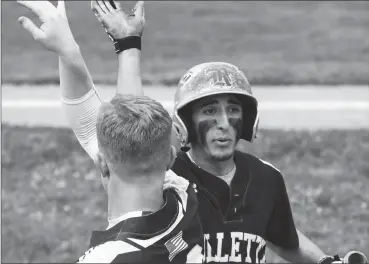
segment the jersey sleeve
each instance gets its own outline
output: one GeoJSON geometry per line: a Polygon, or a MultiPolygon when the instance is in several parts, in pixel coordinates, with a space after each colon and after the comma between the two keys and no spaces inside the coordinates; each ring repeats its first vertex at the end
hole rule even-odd
{"type": "Polygon", "coordinates": [[[267,240],[280,247],[287,249],[294,249],[299,247],[299,241],[297,231],[295,226],[291,208],[290,203],[285,184],[282,174],[280,172],[276,172],[276,181],[275,185],[276,191],[275,203],[271,217],[267,227],[267,232],[266,236],[267,240]]]}
{"type": "Polygon", "coordinates": [[[94,161],[98,152],[98,146],[96,130],[96,126],[98,111],[101,104],[101,100],[96,90],[92,88],[89,92],[82,97],[77,99],[69,99],[63,98],[61,99],[63,107],[67,119],[77,138],[77,139],[83,148],[94,161]]]}

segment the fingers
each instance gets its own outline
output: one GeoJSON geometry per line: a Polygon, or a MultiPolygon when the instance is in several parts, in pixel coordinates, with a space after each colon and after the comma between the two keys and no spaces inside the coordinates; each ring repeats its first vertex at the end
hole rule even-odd
{"type": "Polygon", "coordinates": [[[65,4],[64,0],[58,0],[58,2],[57,9],[60,15],[66,18],[67,18],[66,13],[65,4]]]}
{"type": "Polygon", "coordinates": [[[117,10],[121,10],[122,9],[120,4],[121,3],[113,0],[109,0],[109,1],[113,8],[115,8],[117,10]]]}
{"type": "Polygon", "coordinates": [[[110,12],[109,11],[106,6],[104,2],[104,1],[99,0],[98,2],[97,0],[98,5],[99,5],[101,10],[106,14],[110,12]]]}
{"type": "Polygon", "coordinates": [[[140,18],[144,19],[145,14],[144,9],[144,1],[138,1],[135,6],[133,10],[135,16],[140,18]]]}
{"type": "Polygon", "coordinates": [[[93,0],[92,2],[91,0],[91,9],[100,22],[101,22],[101,20],[104,14],[105,14],[102,10],[97,2],[98,1],[93,0]]]}
{"type": "Polygon", "coordinates": [[[27,8],[37,15],[39,15],[39,14],[41,11],[37,2],[33,1],[17,1],[17,3],[27,8]]]}
{"type": "Polygon", "coordinates": [[[108,12],[112,12],[116,9],[115,7],[115,3],[114,5],[113,1],[109,0],[107,1],[105,0],[103,1],[108,11],[108,12]]]}
{"type": "Polygon", "coordinates": [[[50,2],[46,1],[17,1],[19,4],[27,8],[37,15],[42,22],[45,22],[46,19],[48,15],[49,15],[56,11],[56,9],[50,2]]]}
{"type": "Polygon", "coordinates": [[[30,32],[34,39],[37,40],[41,39],[46,37],[44,32],[40,29],[28,18],[24,17],[20,17],[18,20],[18,21],[22,26],[25,29],[29,32],[30,32]]]}

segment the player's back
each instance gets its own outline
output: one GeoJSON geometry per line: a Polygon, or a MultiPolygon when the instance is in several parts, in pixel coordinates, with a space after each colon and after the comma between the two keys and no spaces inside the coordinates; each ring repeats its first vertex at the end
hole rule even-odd
{"type": "Polygon", "coordinates": [[[201,263],[202,257],[203,232],[197,210],[198,205],[196,194],[193,188],[187,185],[186,191],[170,188],[164,190],[165,203],[161,209],[156,212],[133,212],[129,218],[121,221],[112,227],[104,231],[93,231],[90,243],[90,248],[79,260],[80,263],[187,263],[201,263]]]}

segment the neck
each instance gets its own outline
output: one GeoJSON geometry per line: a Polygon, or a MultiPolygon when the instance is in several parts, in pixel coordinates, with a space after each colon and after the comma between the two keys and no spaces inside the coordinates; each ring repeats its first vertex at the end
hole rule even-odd
{"type": "Polygon", "coordinates": [[[190,155],[195,164],[198,166],[202,169],[216,176],[223,176],[227,174],[233,169],[235,165],[233,157],[233,154],[229,159],[223,160],[218,160],[205,154],[202,150],[197,150],[196,148],[192,148],[189,152],[190,155]]]}
{"type": "Polygon", "coordinates": [[[161,178],[156,175],[151,176],[137,177],[135,175],[135,181],[123,181],[116,175],[111,175],[108,188],[108,215],[109,219],[113,219],[134,211],[147,211],[156,212],[164,205],[163,186],[164,177],[161,178]]]}

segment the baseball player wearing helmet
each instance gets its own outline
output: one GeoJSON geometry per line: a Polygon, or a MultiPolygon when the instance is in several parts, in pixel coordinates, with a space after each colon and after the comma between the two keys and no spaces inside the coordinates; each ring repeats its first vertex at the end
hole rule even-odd
{"type": "MultiPolygon", "coordinates": [[[[251,155],[236,151],[236,144],[242,139],[251,142],[255,139],[259,120],[258,103],[245,76],[236,66],[222,62],[211,62],[198,65],[190,69],[181,79],[175,95],[174,124],[174,130],[179,139],[179,152],[172,169],[175,173],[184,177],[196,188],[199,205],[199,212],[204,232],[204,251],[203,262],[224,262],[254,263],[266,261],[266,244],[285,259],[292,262],[329,263],[342,260],[336,257],[326,256],[320,249],[296,229],[282,173],[269,163],[251,155]]],[[[140,37],[144,26],[143,5],[140,6],[139,15],[129,15],[120,8],[118,3],[114,2],[117,9],[105,8],[92,2],[92,9],[110,37],[114,42],[119,62],[117,93],[143,94],[140,76],[140,52],[141,46],[128,41],[133,36],[140,37]],[[117,49],[117,42],[124,43],[117,49]]],[[[65,104],[67,115],[82,146],[88,150],[95,134],[93,123],[95,118],[87,113],[70,110],[72,106],[65,104]],[[88,127],[83,134],[81,127],[88,127]],[[83,120],[83,124],[75,120],[83,120]]],[[[89,112],[99,106],[101,100],[95,95],[88,98],[82,96],[79,105],[85,105],[89,112]]],[[[108,1],[97,1],[106,4],[108,1]]]]}
{"type": "MultiPolygon", "coordinates": [[[[258,111],[258,103],[252,94],[251,88],[245,76],[236,66],[222,62],[211,62],[197,65],[184,74],[179,83],[175,96],[174,109],[174,119],[180,140],[181,150],[172,168],[174,172],[185,177],[197,186],[198,191],[200,216],[202,221],[205,235],[205,262],[265,262],[265,251],[267,242],[273,245],[282,256],[291,261],[311,261],[312,257],[300,247],[298,234],[296,230],[282,173],[270,164],[253,156],[235,150],[237,144],[241,138],[250,142],[255,139],[259,120],[258,111]],[[209,206],[208,201],[212,201],[215,206],[209,206]]],[[[313,254],[321,255],[314,261],[325,254],[308,244],[313,254]]]]}

